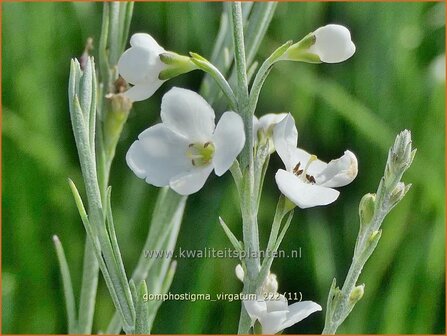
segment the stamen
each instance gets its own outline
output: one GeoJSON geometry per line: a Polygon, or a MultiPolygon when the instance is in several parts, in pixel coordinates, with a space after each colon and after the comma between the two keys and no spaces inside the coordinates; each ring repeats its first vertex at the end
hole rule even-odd
{"type": "Polygon", "coordinates": [[[303,172],[302,168],[301,170],[300,167],[300,163],[299,161],[293,170],[293,172],[296,176],[300,176],[303,172]]]}
{"type": "Polygon", "coordinates": [[[300,169],[301,165],[301,162],[298,162],[296,166],[294,167],[293,172],[296,176],[298,176],[302,175],[302,179],[304,182],[308,182],[313,184],[317,182],[316,181],[314,177],[311,175],[306,173],[310,165],[313,161],[317,160],[317,158],[315,155],[311,155],[304,169],[300,169]]]}
{"type": "Polygon", "coordinates": [[[203,166],[208,165],[211,161],[213,157],[215,149],[212,142],[208,142],[204,143],[192,143],[188,145],[188,149],[186,152],[186,156],[190,159],[193,166],[203,166]]]}

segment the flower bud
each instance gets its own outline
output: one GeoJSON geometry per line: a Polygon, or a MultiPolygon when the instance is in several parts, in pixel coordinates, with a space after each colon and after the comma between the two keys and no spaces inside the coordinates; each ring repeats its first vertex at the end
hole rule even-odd
{"type": "Polygon", "coordinates": [[[393,190],[391,194],[390,199],[391,204],[395,205],[396,204],[402,199],[410,188],[411,186],[411,184],[406,185],[402,182],[399,182],[393,190]]]}
{"type": "Polygon", "coordinates": [[[103,135],[105,143],[105,149],[107,154],[109,158],[113,158],[115,153],[115,149],[121,135],[123,127],[127,120],[130,111],[132,107],[132,103],[130,99],[124,94],[119,93],[117,94],[110,94],[106,96],[110,105],[110,107],[107,112],[104,116],[104,122],[103,135]]]}
{"type": "Polygon", "coordinates": [[[361,225],[365,225],[370,223],[374,215],[375,209],[375,202],[376,198],[375,194],[367,193],[369,194],[364,195],[360,201],[359,210],[360,221],[361,225]]]}
{"type": "Polygon", "coordinates": [[[237,278],[242,282],[244,281],[245,272],[244,271],[241,265],[242,264],[238,264],[235,268],[235,273],[237,278]]]}
{"type": "Polygon", "coordinates": [[[375,230],[377,231],[373,231],[369,238],[369,242],[378,242],[378,240],[379,240],[381,236],[381,232],[383,231],[379,230],[375,230]]]}
{"type": "Polygon", "coordinates": [[[263,291],[266,293],[277,293],[278,287],[277,277],[276,274],[270,273],[267,277],[264,283],[263,287],[263,291]]]}
{"type": "Polygon", "coordinates": [[[355,304],[356,303],[363,297],[364,293],[364,289],[365,285],[363,283],[362,285],[356,286],[351,292],[349,296],[349,300],[351,304],[355,304]]]}
{"type": "Polygon", "coordinates": [[[309,34],[297,43],[291,46],[281,58],[285,60],[301,61],[311,63],[319,63],[323,62],[328,63],[337,63],[342,62],[350,58],[355,52],[356,48],[351,39],[350,31],[344,26],[334,24],[330,24],[319,28],[312,33],[309,34]]]}
{"type": "Polygon", "coordinates": [[[396,137],[395,142],[389,153],[388,161],[387,164],[389,167],[390,172],[395,174],[407,169],[411,164],[415,154],[415,150],[412,150],[412,146],[411,133],[409,130],[404,130],[396,137]]]}

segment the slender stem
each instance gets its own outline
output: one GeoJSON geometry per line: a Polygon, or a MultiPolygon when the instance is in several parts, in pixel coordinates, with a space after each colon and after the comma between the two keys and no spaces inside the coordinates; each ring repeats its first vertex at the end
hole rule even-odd
{"type": "Polygon", "coordinates": [[[241,166],[243,170],[253,162],[253,137],[251,136],[253,132],[253,124],[252,117],[248,108],[249,97],[248,92],[247,67],[246,65],[242,15],[241,2],[232,2],[232,21],[233,33],[234,53],[237,75],[237,84],[238,90],[237,94],[238,102],[238,110],[244,122],[246,137],[246,143],[241,155],[241,166]]]}
{"type": "Polygon", "coordinates": [[[273,65],[278,61],[279,57],[283,55],[292,43],[292,41],[289,41],[284,44],[278,48],[264,61],[255,77],[252,87],[250,91],[249,112],[254,113],[259,97],[262,88],[265,81],[271,70],[273,65]]]}
{"type": "MultiPolygon", "coordinates": [[[[247,257],[245,263],[247,271],[247,275],[244,280],[244,293],[256,293],[255,281],[258,275],[260,266],[259,257],[259,241],[257,220],[256,207],[257,197],[253,195],[254,189],[253,136],[253,115],[248,108],[249,101],[247,73],[243,29],[243,22],[242,11],[240,2],[233,2],[231,14],[232,21],[233,33],[234,52],[237,76],[238,90],[238,110],[244,122],[246,137],[246,141],[245,146],[241,154],[241,165],[243,176],[240,195],[241,201],[241,209],[243,224],[243,231],[244,247],[247,253],[247,257]]],[[[248,333],[250,326],[250,318],[242,306],[238,333],[248,333]]]]}
{"type": "Polygon", "coordinates": [[[210,75],[216,82],[228,100],[229,105],[231,109],[236,110],[237,108],[237,103],[236,98],[233,91],[223,75],[215,66],[203,57],[198,54],[191,52],[190,55],[192,56],[191,61],[202,70],[210,75]]]}
{"type": "Polygon", "coordinates": [[[399,203],[409,189],[411,185],[406,185],[400,181],[404,173],[410,166],[413,160],[416,150],[412,150],[411,143],[411,133],[406,130],[397,135],[394,145],[390,149],[384,173],[375,195],[369,194],[365,195],[361,202],[359,207],[360,221],[360,227],[354,251],[353,259],[341,290],[335,287],[335,278],[329,293],[323,334],[335,334],[338,328],[351,312],[355,305],[363,295],[363,285],[355,287],[364,266],[376,248],[381,236],[381,226],[384,219],[391,209],[399,203]]]}

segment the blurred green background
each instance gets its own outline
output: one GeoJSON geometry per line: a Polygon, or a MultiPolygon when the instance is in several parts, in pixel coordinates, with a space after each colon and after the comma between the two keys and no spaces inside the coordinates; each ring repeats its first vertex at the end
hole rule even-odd
{"type": "MultiPolygon", "coordinates": [[[[287,251],[301,247],[302,259],[278,259],[271,270],[278,275],[280,292],[303,292],[304,298],[320,302],[324,308],[329,287],[334,276],[342,282],[349,266],[358,228],[357,205],[363,194],[375,191],[382,173],[388,149],[398,131],[408,128],[413,132],[414,144],[418,151],[414,164],[404,177],[404,181],[413,183],[413,188],[385,221],[379,246],[360,278],[366,285],[365,295],[340,329],[339,333],[445,333],[445,63],[445,5],[441,3],[280,3],[257,57],[260,61],[287,39],[297,40],[316,28],[327,23],[341,23],[350,28],[357,50],[353,58],[344,63],[319,65],[282,63],[273,70],[262,92],[257,114],[290,111],[296,119],[300,146],[327,160],[340,156],[346,148],[356,152],[359,162],[359,173],[355,182],[344,188],[338,201],[328,207],[297,211],[282,247],[287,251]]],[[[70,57],[80,56],[87,36],[99,40],[102,7],[100,3],[2,3],[2,143],[3,196],[2,201],[2,333],[65,333],[66,329],[62,287],[51,235],[58,234],[65,248],[71,269],[75,292],[79,293],[83,247],[85,235],[67,184],[67,176],[82,184],[68,113],[67,86],[70,57]]],[[[173,85],[197,89],[204,74],[195,72],[166,83],[150,100],[136,103],[122,137],[112,171],[113,205],[116,215],[117,233],[127,270],[131,273],[145,238],[157,190],[135,177],[125,164],[124,156],[130,144],[142,130],[158,121],[161,96],[173,85]]],[[[222,3],[136,3],[131,32],[149,32],[166,48],[183,54],[193,50],[210,58],[222,7],[222,3]]],[[[222,179],[211,178],[203,190],[189,198],[178,243],[183,249],[224,248],[230,246],[216,219],[221,215],[237,235],[241,235],[237,196],[230,177],[227,173],[222,179]]],[[[155,323],[153,333],[236,333],[240,302],[164,302],[155,323]]],[[[177,272],[171,289],[172,293],[238,293],[242,286],[233,274],[236,259],[179,259],[177,272]]],[[[259,221],[262,241],[265,247],[278,194],[273,176],[282,163],[273,155],[267,174],[259,221]]],[[[98,296],[94,330],[104,329],[113,313],[113,306],[101,278],[98,296]]],[[[290,329],[286,333],[321,333],[325,313],[317,313],[290,329]]]]}

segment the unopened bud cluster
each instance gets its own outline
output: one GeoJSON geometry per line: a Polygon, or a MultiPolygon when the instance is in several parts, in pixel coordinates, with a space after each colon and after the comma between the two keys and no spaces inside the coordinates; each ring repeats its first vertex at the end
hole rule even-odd
{"type": "Polygon", "coordinates": [[[387,188],[394,187],[397,181],[399,181],[405,171],[408,169],[412,162],[416,152],[416,149],[412,149],[411,131],[407,130],[403,130],[397,137],[393,146],[390,150],[388,156],[387,164],[385,170],[385,182],[387,188]]]}

